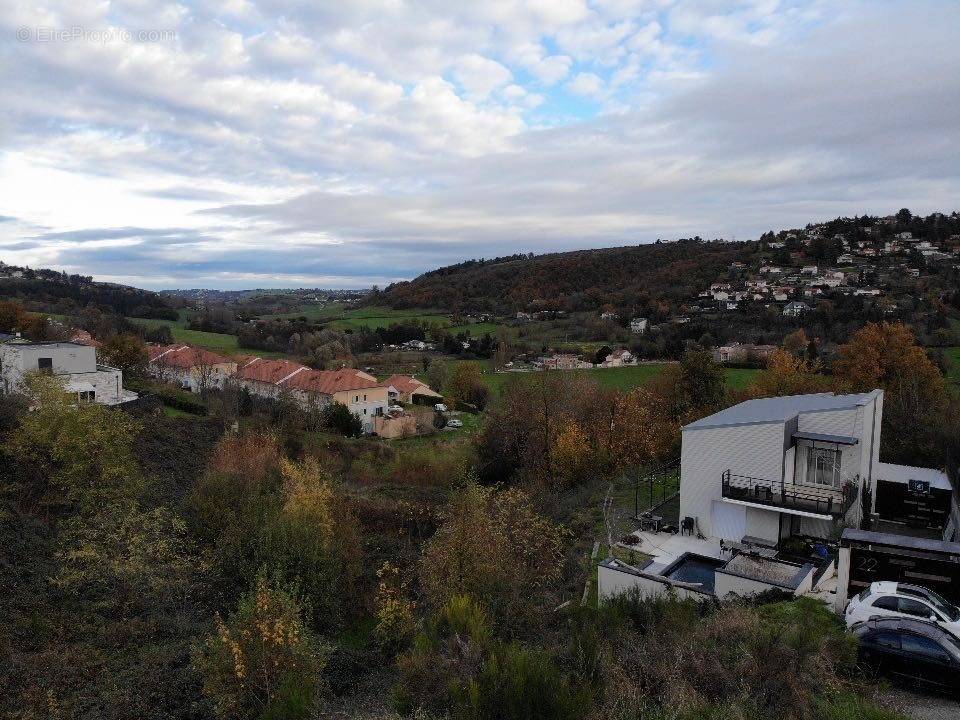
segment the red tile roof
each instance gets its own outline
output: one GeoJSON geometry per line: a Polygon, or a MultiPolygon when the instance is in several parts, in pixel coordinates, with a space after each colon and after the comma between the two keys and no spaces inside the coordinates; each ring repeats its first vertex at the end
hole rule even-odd
{"type": "Polygon", "coordinates": [[[232,359],[209,351],[202,348],[183,346],[159,357],[155,361],[161,364],[173,367],[186,368],[201,366],[208,366],[233,363],[232,359]]]}
{"type": "Polygon", "coordinates": [[[165,345],[149,344],[147,348],[148,357],[151,362],[155,361],[158,357],[166,353],[185,347],[181,345],[165,345]]]}
{"type": "Polygon", "coordinates": [[[268,359],[255,358],[239,369],[235,375],[236,379],[272,384],[276,384],[293,374],[307,371],[309,368],[301,364],[286,360],[268,359]]]}
{"type": "Polygon", "coordinates": [[[431,388],[421,381],[410,376],[402,375],[397,374],[390,377],[383,384],[393,386],[399,393],[423,392],[436,394],[431,388]]]}
{"type": "Polygon", "coordinates": [[[70,342],[89,346],[97,348],[102,346],[102,343],[94,338],[88,331],[81,329],[74,329],[69,339],[70,342]]]}
{"type": "Polygon", "coordinates": [[[334,371],[307,370],[297,373],[282,383],[283,387],[309,392],[331,395],[337,392],[386,386],[371,379],[366,373],[353,369],[342,369],[334,371]]]}

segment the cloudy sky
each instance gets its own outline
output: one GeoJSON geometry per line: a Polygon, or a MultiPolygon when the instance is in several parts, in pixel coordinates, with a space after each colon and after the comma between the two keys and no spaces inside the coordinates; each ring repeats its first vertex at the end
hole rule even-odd
{"type": "Polygon", "coordinates": [[[639,243],[684,236],[741,238],[839,215],[960,209],[960,1],[868,0],[483,0],[181,0],[0,0],[0,260],[56,268],[150,288],[315,286],[360,287],[386,283],[464,258],[639,243]]]}

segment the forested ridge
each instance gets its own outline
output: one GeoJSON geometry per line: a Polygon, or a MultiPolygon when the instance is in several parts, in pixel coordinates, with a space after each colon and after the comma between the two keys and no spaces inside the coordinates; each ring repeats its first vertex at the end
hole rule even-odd
{"type": "Polygon", "coordinates": [[[524,309],[577,311],[596,309],[606,304],[615,306],[632,304],[645,297],[678,301],[693,296],[733,262],[752,253],[756,243],[704,242],[697,239],[674,242],[539,255],[517,255],[491,260],[470,261],[428,272],[411,281],[392,284],[379,293],[373,293],[368,301],[399,308],[438,307],[453,311],[476,311],[507,312],[524,309]]]}

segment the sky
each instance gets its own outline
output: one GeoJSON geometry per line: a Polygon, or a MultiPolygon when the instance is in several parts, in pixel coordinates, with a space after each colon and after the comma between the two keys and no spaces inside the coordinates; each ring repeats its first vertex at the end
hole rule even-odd
{"type": "Polygon", "coordinates": [[[147,288],[368,287],[411,278],[424,271],[470,258],[635,244],[695,235],[738,239],[844,215],[960,210],[960,0],[527,0],[351,0],[347,2],[316,0],[0,0],[0,261],[53,268],[147,288]]]}

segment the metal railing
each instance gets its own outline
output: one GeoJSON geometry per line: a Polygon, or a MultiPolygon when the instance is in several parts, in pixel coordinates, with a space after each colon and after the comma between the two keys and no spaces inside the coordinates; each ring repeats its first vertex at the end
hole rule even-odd
{"type": "Polygon", "coordinates": [[[726,498],[745,501],[753,503],[840,517],[844,516],[856,500],[858,492],[858,483],[849,481],[842,489],[822,489],[789,483],[784,480],[774,481],[743,475],[734,474],[728,469],[722,475],[722,495],[726,498]]]}

